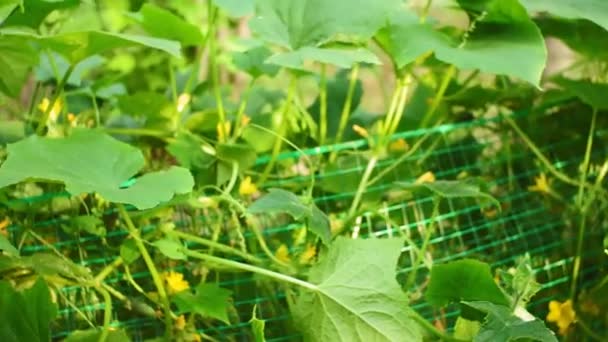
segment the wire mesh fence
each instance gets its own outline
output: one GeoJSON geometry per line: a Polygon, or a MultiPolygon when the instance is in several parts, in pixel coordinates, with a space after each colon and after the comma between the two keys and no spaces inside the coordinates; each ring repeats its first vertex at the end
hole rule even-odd
{"type": "MultiPolygon", "coordinates": [[[[402,281],[410,274],[417,254],[412,246],[421,246],[427,229],[435,229],[428,243],[425,263],[417,273],[417,283],[423,288],[428,274],[426,265],[471,257],[488,262],[495,267],[511,267],[525,252],[530,255],[538,280],[544,288],[528,308],[542,317],[546,312],[547,302],[564,292],[568,285],[572,258],[564,258],[564,251],[571,248],[575,237],[564,222],[564,214],[551,209],[542,194],[528,190],[543,168],[534,163],[535,158],[498,118],[480,119],[397,134],[393,139],[401,144],[378,163],[372,178],[374,182],[366,190],[363,203],[375,203],[363,210],[348,233],[355,237],[378,238],[389,236],[403,236],[408,242],[403,249],[398,278],[402,281]],[[433,198],[426,196],[409,197],[394,191],[394,181],[411,182],[429,170],[439,179],[453,179],[477,176],[489,182],[491,193],[501,202],[501,208],[483,206],[476,200],[442,200],[434,225],[430,223],[433,209],[433,198]],[[408,155],[404,142],[410,146],[421,139],[425,141],[417,151],[408,155]]],[[[268,187],[279,187],[296,191],[310,185],[311,177],[302,164],[336,150],[343,152],[334,166],[315,173],[315,200],[317,205],[339,223],[349,205],[366,166],[367,141],[361,140],[332,146],[284,153],[278,157],[278,168],[297,170],[288,175],[268,181],[268,187]]],[[[283,288],[271,286],[263,279],[244,273],[223,272],[210,274],[223,287],[233,290],[234,310],[230,316],[232,324],[215,324],[202,328],[201,332],[220,341],[250,341],[248,320],[255,305],[261,318],[266,320],[266,333],[269,341],[296,341],[300,337],[286,333],[291,323],[287,307],[289,293],[283,288]]],[[[99,237],[82,235],[77,238],[66,234],[61,228],[66,220],[60,215],[54,215],[54,206],[73,199],[59,190],[56,194],[25,198],[13,203],[14,208],[33,206],[47,207],[51,220],[39,221],[34,216],[23,220],[32,223],[30,227],[14,226],[9,229],[14,243],[20,244],[21,231],[30,228],[53,245],[33,244],[21,246],[24,254],[56,251],[80,262],[85,267],[100,269],[111,263],[118,252],[108,247],[128,234],[120,229],[109,230],[104,245],[99,237]]],[[[70,332],[85,327],[84,316],[95,322],[103,315],[103,300],[84,288],[67,286],[59,292],[60,319],[53,330],[57,340],[66,337],[70,332]]],[[[230,222],[239,218],[224,217],[221,212],[192,213],[178,210],[174,215],[176,226],[204,235],[213,234],[215,227],[229,231],[230,222]]],[[[125,327],[136,341],[163,334],[160,322],[151,312],[146,318],[136,318],[130,313],[137,308],[123,308],[115,312],[112,325],[125,327]]],[[[540,147],[543,152],[551,156],[555,167],[562,170],[576,170],[581,160],[576,148],[582,138],[557,141],[540,147]]],[[[263,232],[271,248],[277,248],[282,241],[292,239],[302,229],[301,225],[289,221],[265,220],[263,232]]],[[[146,271],[134,270],[128,274],[116,272],[106,280],[130,298],[142,297],[136,285],[151,277],[146,271]]],[[[433,310],[420,295],[411,305],[431,321],[454,320],[459,310],[455,307],[447,311],[433,310]]],[[[591,281],[603,265],[584,263],[583,278],[591,281]]],[[[202,271],[195,265],[188,263],[183,271],[192,274],[202,271]]],[[[156,222],[150,222],[143,232],[154,232],[156,222]]],[[[598,145],[593,153],[605,156],[604,147],[598,145]]],[[[589,257],[602,253],[599,249],[588,249],[589,257]]],[[[258,165],[267,164],[269,156],[258,158],[258,165]]],[[[110,208],[105,217],[110,221],[114,214],[110,208]]],[[[242,239],[248,239],[253,235],[245,230],[242,239]]],[[[597,239],[593,232],[588,235],[589,240],[597,239]]]]}

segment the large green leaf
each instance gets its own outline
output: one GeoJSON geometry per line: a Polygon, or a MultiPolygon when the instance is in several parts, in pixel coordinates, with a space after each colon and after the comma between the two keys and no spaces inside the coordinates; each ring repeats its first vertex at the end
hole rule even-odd
{"type": "Polygon", "coordinates": [[[376,341],[422,341],[418,326],[412,319],[407,297],[402,291],[396,280],[396,268],[403,244],[402,239],[381,239],[355,240],[339,237],[326,254],[322,255],[320,263],[312,268],[310,272],[309,281],[317,286],[315,290],[305,290],[298,299],[293,311],[296,323],[303,334],[305,341],[359,342],[376,341]]]}
{"type": "Polygon", "coordinates": [[[543,322],[537,319],[530,321],[525,321],[513,314],[509,307],[495,304],[483,301],[476,301],[474,302],[462,302],[466,305],[487,314],[487,315],[478,333],[473,340],[475,342],[503,342],[527,340],[546,342],[556,342],[558,341],[553,332],[547,328],[543,322]]]}
{"type": "Polygon", "coordinates": [[[333,65],[342,68],[350,68],[355,64],[359,63],[378,64],[382,64],[377,56],[369,50],[364,48],[329,48],[307,47],[303,47],[298,50],[280,53],[268,58],[266,62],[276,65],[288,68],[309,71],[306,62],[318,62],[333,65]]]}
{"type": "Polygon", "coordinates": [[[324,244],[329,244],[331,237],[331,231],[329,219],[314,203],[305,203],[302,199],[291,192],[276,188],[269,189],[269,193],[258,199],[247,208],[248,214],[287,214],[291,216],[296,220],[306,222],[309,230],[320,238],[324,244]]]}
{"type": "Polygon", "coordinates": [[[214,318],[228,324],[230,324],[228,316],[228,310],[230,306],[230,298],[232,291],[224,289],[214,284],[210,284],[202,283],[197,286],[193,295],[190,291],[184,291],[177,294],[173,299],[174,302],[178,307],[180,311],[199,314],[203,317],[207,317],[214,318]]]}
{"type": "Polygon", "coordinates": [[[596,83],[586,80],[572,80],[564,78],[560,78],[556,80],[557,84],[566,90],[571,92],[583,102],[595,109],[600,110],[608,110],[608,84],[604,83],[596,83]]]}
{"type": "Polygon", "coordinates": [[[139,15],[134,17],[138,19],[143,28],[151,35],[157,37],[181,42],[185,46],[198,45],[202,44],[204,38],[199,28],[167,10],[152,4],[144,4],[139,13],[139,15]]]}
{"type": "Polygon", "coordinates": [[[400,7],[402,1],[396,0],[335,0],[331,1],[321,0],[257,0],[257,15],[250,23],[252,30],[264,40],[273,43],[295,50],[305,46],[317,46],[339,36],[348,38],[363,39],[369,38],[384,24],[390,13],[400,7]]]}
{"type": "Polygon", "coordinates": [[[432,305],[440,307],[454,302],[467,301],[486,301],[502,305],[509,305],[508,299],[495,282],[488,264],[472,259],[465,259],[444,264],[434,265],[431,270],[430,281],[425,294],[427,301],[432,305]]]}
{"type": "Polygon", "coordinates": [[[410,63],[423,54],[433,51],[437,59],[466,70],[477,69],[483,72],[517,77],[538,86],[546,62],[547,54],[543,38],[540,31],[528,16],[525,9],[515,0],[490,0],[476,3],[478,8],[486,12],[485,17],[476,24],[476,28],[469,36],[465,44],[461,40],[439,31],[429,24],[421,24],[414,13],[403,11],[393,17],[388,25],[378,34],[378,40],[400,68],[410,63]]]}
{"type": "Polygon", "coordinates": [[[22,0],[1,0],[0,3],[0,26],[4,22],[7,17],[20,5],[21,1],[22,0]]]}
{"type": "Polygon", "coordinates": [[[273,54],[266,46],[258,46],[241,52],[237,52],[233,54],[233,62],[238,68],[246,72],[253,77],[257,78],[263,75],[267,75],[274,76],[278,73],[279,69],[276,65],[268,64],[265,61],[273,54]]]}
{"type": "Polygon", "coordinates": [[[0,282],[0,340],[4,342],[39,341],[51,341],[50,323],[57,317],[57,306],[52,302],[48,287],[42,278],[38,278],[34,286],[22,292],[17,292],[8,282],[0,282]]]}
{"type": "Polygon", "coordinates": [[[545,12],[560,17],[572,19],[586,19],[592,21],[608,30],[608,2],[603,0],[520,0],[523,6],[530,12],[545,12]]]}
{"type": "Polygon", "coordinates": [[[123,183],[131,179],[144,165],[144,158],[141,152],[136,148],[116,140],[98,131],[77,130],[67,138],[58,139],[34,136],[8,146],[8,157],[0,168],[0,188],[29,179],[41,179],[65,183],[67,191],[75,195],[83,193],[97,192],[106,199],[113,202],[131,204],[140,209],[150,208],[170,199],[176,194],[191,192],[193,180],[188,170],[180,167],[172,167],[165,171],[149,173],[137,178],[131,187],[124,187],[123,183]]]}
{"type": "Polygon", "coordinates": [[[2,25],[3,26],[25,26],[37,29],[47,16],[53,11],[79,6],[80,0],[23,0],[24,11],[16,10],[10,15],[2,25]]]}
{"type": "Polygon", "coordinates": [[[28,43],[19,37],[5,36],[0,35],[0,71],[0,92],[4,92],[10,96],[15,97],[18,95],[28,75],[30,70],[38,62],[38,56],[36,52],[28,43]]]}

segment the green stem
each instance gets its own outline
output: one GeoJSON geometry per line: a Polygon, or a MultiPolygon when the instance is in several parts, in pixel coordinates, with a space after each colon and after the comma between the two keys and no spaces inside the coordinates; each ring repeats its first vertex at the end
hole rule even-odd
{"type": "Polygon", "coordinates": [[[37,81],[31,98],[30,103],[28,110],[28,120],[33,117],[34,109],[37,102],[38,95],[41,87],[41,83],[37,81]]]}
{"type": "Polygon", "coordinates": [[[235,185],[238,178],[239,172],[238,162],[234,161],[233,160],[232,167],[231,177],[227,186],[225,190],[224,191],[225,194],[230,194],[232,191],[235,185]]]}
{"type": "Polygon", "coordinates": [[[122,257],[118,257],[109,265],[108,265],[94,278],[93,283],[97,285],[99,285],[103,282],[105,278],[111,274],[116,268],[123,264],[124,260],[123,261],[122,257]]]}
{"type": "Polygon", "coordinates": [[[406,283],[406,289],[410,289],[414,284],[416,280],[418,269],[423,260],[431,238],[435,229],[436,219],[439,214],[439,210],[440,200],[435,197],[434,201],[432,214],[430,219],[430,223],[424,237],[423,243],[413,265],[412,266],[412,270],[408,276],[406,283]]]}
{"type": "Polygon", "coordinates": [[[65,86],[75,67],[75,65],[70,65],[57,87],[47,109],[44,112],[42,116],[39,121],[39,123],[36,132],[39,135],[43,135],[51,112],[53,108],[63,92],[65,86]]]}
{"type": "Polygon", "coordinates": [[[352,203],[348,212],[347,219],[352,219],[356,212],[361,201],[363,195],[368,186],[368,182],[376,165],[377,165],[378,159],[375,155],[368,162],[367,166],[365,170],[356,192],[352,203]]]}
{"type": "Polygon", "coordinates": [[[386,135],[387,135],[394,117],[396,109],[398,105],[400,99],[402,83],[400,79],[398,79],[395,88],[391,97],[391,101],[385,118],[382,123],[381,130],[386,135]]]}
{"type": "Polygon", "coordinates": [[[164,311],[165,326],[165,335],[168,340],[172,340],[172,324],[170,303],[161,277],[145,245],[141,239],[140,233],[135,226],[123,204],[116,204],[120,215],[126,223],[128,231],[135,243],[149,271],[158,292],[158,295],[164,311]]]}
{"type": "Polygon", "coordinates": [[[393,113],[393,118],[392,122],[388,128],[387,136],[391,136],[395,133],[402,118],[408,96],[410,81],[411,83],[411,76],[406,76],[401,82],[402,82],[400,94],[400,98],[394,114],[393,113]]]}
{"type": "Polygon", "coordinates": [[[577,238],[577,247],[573,267],[572,280],[570,292],[570,298],[575,302],[576,300],[577,286],[582,259],[587,218],[586,217],[587,208],[583,204],[584,200],[583,199],[585,189],[584,185],[586,182],[591,156],[592,150],[598,111],[595,108],[593,111],[590,129],[588,137],[581,175],[579,189],[576,204],[580,211],[581,221],[577,238]]]}
{"type": "Polygon", "coordinates": [[[209,262],[244,271],[250,272],[268,277],[281,282],[288,283],[302,287],[312,291],[318,291],[318,287],[315,285],[310,283],[293,277],[269,270],[255,266],[231,260],[221,258],[197,252],[187,250],[183,252],[190,257],[209,262]]]}
{"type": "Polygon", "coordinates": [[[242,98],[239,106],[235,120],[235,126],[233,135],[233,139],[236,140],[241,133],[242,128],[244,127],[242,124],[243,116],[247,107],[248,102],[251,92],[251,90],[256,79],[252,78],[248,84],[243,94],[242,93],[242,98]]]}
{"type": "Polygon", "coordinates": [[[108,291],[100,287],[95,289],[103,296],[104,300],[104,313],[103,326],[101,334],[98,340],[100,342],[104,342],[106,341],[110,331],[110,326],[112,315],[112,300],[110,295],[108,291]]]}
{"type": "Polygon", "coordinates": [[[226,117],[219,81],[219,69],[217,61],[217,46],[216,27],[219,15],[219,11],[214,6],[212,1],[209,1],[208,9],[210,18],[209,35],[209,53],[210,69],[213,91],[218,112],[219,122],[219,134],[218,141],[222,143],[228,138],[225,125],[226,121],[226,117]]]}
{"type": "Polygon", "coordinates": [[[327,68],[325,64],[322,64],[321,66],[319,98],[320,100],[320,124],[319,141],[319,145],[322,146],[325,144],[327,137],[327,128],[328,124],[327,111],[327,68]]]}
{"type": "Polygon", "coordinates": [[[429,322],[417,312],[412,310],[412,314],[409,316],[421,326],[428,332],[438,338],[442,341],[453,342],[471,342],[467,340],[463,340],[447,335],[436,328],[429,322]]]}
{"type": "Polygon", "coordinates": [[[174,230],[171,230],[164,233],[168,235],[180,238],[184,240],[199,244],[208,247],[227,254],[231,254],[240,257],[249,262],[258,264],[262,263],[262,260],[250,254],[243,252],[239,250],[211,240],[206,239],[186,233],[174,230]]]}
{"type": "Polygon", "coordinates": [[[109,134],[124,135],[143,136],[147,136],[161,138],[166,138],[170,136],[170,132],[151,129],[139,128],[111,128],[103,128],[104,132],[109,134]]]}
{"type": "MultiPolygon", "coordinates": [[[[344,104],[339,123],[338,129],[334,143],[337,144],[341,142],[350,116],[353,99],[358,79],[359,69],[359,64],[355,64],[352,69],[350,79],[349,86],[347,92],[347,96],[344,104]]],[[[333,151],[329,158],[330,162],[334,162],[337,156],[337,151],[333,151]]]]}
{"type": "Polygon", "coordinates": [[[280,120],[279,136],[275,140],[270,161],[269,161],[264,170],[261,177],[258,181],[258,186],[261,187],[268,178],[276,162],[276,160],[281,150],[283,139],[279,138],[285,136],[287,132],[288,124],[288,116],[291,109],[292,102],[296,92],[297,79],[295,75],[292,75],[286,101],[280,116],[280,120]]]}
{"type": "Polygon", "coordinates": [[[268,257],[271,261],[284,268],[291,268],[291,265],[280,260],[275,256],[269,248],[259,227],[255,218],[256,217],[251,217],[249,221],[252,232],[253,231],[256,238],[259,244],[263,251],[268,257]]]}
{"type": "Polygon", "coordinates": [[[436,111],[442,101],[446,91],[449,84],[456,72],[456,67],[453,65],[451,65],[445,73],[438,90],[420,125],[421,128],[427,127],[429,123],[436,111]]]}

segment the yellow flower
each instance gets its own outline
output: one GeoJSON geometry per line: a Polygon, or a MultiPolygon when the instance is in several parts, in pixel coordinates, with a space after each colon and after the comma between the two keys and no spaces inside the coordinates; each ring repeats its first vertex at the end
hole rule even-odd
{"type": "Polygon", "coordinates": [[[241,181],[239,188],[239,194],[243,196],[250,196],[258,192],[258,189],[256,185],[252,182],[251,177],[247,176],[243,181],[241,181]]]}
{"type": "MultiPolygon", "coordinates": [[[[52,121],[56,121],[58,116],[61,111],[62,107],[62,103],[60,99],[57,99],[54,104],[49,114],[49,120],[52,121]]],[[[38,106],[38,109],[42,111],[42,112],[46,112],[48,109],[50,105],[50,101],[49,99],[45,97],[38,106]]]]}
{"type": "Polygon", "coordinates": [[[218,123],[216,128],[217,130],[218,139],[220,142],[225,141],[230,134],[232,126],[231,127],[231,122],[227,121],[222,124],[221,122],[218,123]]]}
{"type": "Polygon", "coordinates": [[[171,294],[175,294],[183,291],[189,289],[189,283],[183,279],[183,274],[176,272],[171,271],[166,273],[164,278],[166,283],[168,287],[168,292],[171,294]]]}
{"type": "Polygon", "coordinates": [[[309,244],[304,252],[300,255],[299,262],[302,264],[306,264],[310,263],[313,258],[315,257],[316,253],[316,248],[313,244],[309,244]]]}
{"type": "Polygon", "coordinates": [[[186,322],[185,317],[184,315],[180,315],[175,321],[175,328],[178,330],[184,330],[186,326],[186,322]]]}
{"type": "Polygon", "coordinates": [[[548,180],[545,174],[541,173],[538,177],[535,177],[535,184],[531,186],[528,187],[528,190],[533,192],[537,192],[546,194],[550,194],[552,191],[548,180]]]}
{"type": "Polygon", "coordinates": [[[275,253],[275,257],[281,261],[288,263],[290,262],[289,251],[286,245],[285,244],[281,244],[275,253]]]}
{"type": "Polygon", "coordinates": [[[368,138],[369,136],[369,135],[368,131],[364,128],[356,124],[352,126],[352,129],[358,134],[364,138],[368,138]]]}
{"type": "Polygon", "coordinates": [[[558,301],[551,301],[549,304],[549,312],[546,318],[547,322],[555,322],[559,329],[559,333],[562,335],[566,335],[570,326],[576,319],[576,314],[573,308],[572,300],[568,300],[562,304],[558,301]]]}
{"type": "Polygon", "coordinates": [[[393,152],[403,152],[408,150],[409,148],[409,146],[406,141],[402,138],[396,140],[391,142],[389,146],[389,150],[393,152]]]}
{"type": "Polygon", "coordinates": [[[1,221],[0,222],[0,235],[2,235],[7,236],[8,234],[7,229],[10,224],[10,220],[8,216],[1,221]]]}
{"type": "Polygon", "coordinates": [[[436,182],[435,181],[436,179],[434,173],[430,171],[428,171],[416,179],[415,184],[430,183],[436,182]]]}
{"type": "Polygon", "coordinates": [[[182,112],[190,101],[191,99],[191,95],[187,93],[180,94],[177,100],[177,110],[180,114],[182,112]]]}
{"type": "Polygon", "coordinates": [[[249,116],[245,115],[243,115],[241,119],[241,126],[244,127],[248,125],[251,122],[251,118],[249,116]]]}

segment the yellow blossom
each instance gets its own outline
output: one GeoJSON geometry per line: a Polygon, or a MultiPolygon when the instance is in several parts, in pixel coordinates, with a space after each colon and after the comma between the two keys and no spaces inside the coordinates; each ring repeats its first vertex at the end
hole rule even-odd
{"type": "Polygon", "coordinates": [[[184,93],[180,95],[179,96],[177,100],[177,110],[180,114],[182,112],[190,101],[191,99],[191,95],[188,93],[184,93]]]}
{"type": "Polygon", "coordinates": [[[275,253],[275,257],[281,261],[288,263],[290,262],[289,251],[286,245],[285,244],[281,244],[275,253]]]}
{"type": "Polygon", "coordinates": [[[573,308],[573,304],[571,300],[567,300],[566,302],[562,303],[558,301],[551,301],[549,304],[549,312],[546,318],[547,322],[555,322],[559,329],[559,333],[562,335],[566,335],[571,324],[575,322],[576,318],[576,314],[573,308]]]}
{"type": "Polygon", "coordinates": [[[329,217],[330,223],[330,227],[332,234],[333,235],[342,230],[344,226],[344,224],[343,220],[339,219],[335,214],[330,214],[329,217]]]}
{"type": "Polygon", "coordinates": [[[10,220],[8,216],[1,221],[0,222],[0,235],[2,235],[7,236],[8,234],[7,229],[10,224],[10,220]]]}
{"type": "Polygon", "coordinates": [[[364,128],[356,124],[352,126],[352,128],[356,133],[365,138],[368,138],[369,136],[369,135],[368,131],[364,128]]]}
{"type": "Polygon", "coordinates": [[[531,186],[528,187],[528,190],[533,192],[537,192],[546,194],[550,194],[552,191],[548,180],[545,174],[541,173],[538,177],[535,177],[535,184],[531,186]]]}
{"type": "Polygon", "coordinates": [[[389,150],[393,152],[403,152],[408,150],[409,148],[409,146],[406,141],[402,138],[396,140],[391,142],[389,146],[389,150]]]}
{"type": "Polygon", "coordinates": [[[186,326],[186,320],[184,315],[179,315],[175,321],[175,328],[178,330],[184,330],[186,326]]]}
{"type": "Polygon", "coordinates": [[[299,262],[302,264],[306,264],[310,263],[312,259],[316,256],[316,248],[314,244],[309,244],[304,252],[300,255],[299,262]]]}
{"type": "Polygon", "coordinates": [[[435,182],[436,178],[433,172],[429,171],[428,171],[416,179],[415,184],[430,183],[431,183],[435,182]]]}
{"type": "Polygon", "coordinates": [[[244,127],[248,125],[251,122],[251,118],[249,116],[245,115],[243,115],[241,119],[241,126],[244,127]]]}
{"type": "Polygon", "coordinates": [[[232,126],[230,121],[227,121],[222,124],[221,122],[218,123],[216,128],[217,130],[218,139],[220,142],[225,141],[230,134],[232,126]]]}
{"type": "MultiPolygon", "coordinates": [[[[56,121],[58,116],[61,111],[62,107],[62,103],[60,99],[57,99],[53,105],[53,106],[49,113],[49,120],[52,121],[56,121]]],[[[46,112],[48,109],[50,105],[50,101],[49,99],[45,97],[38,106],[38,109],[42,111],[42,112],[46,112]]]]}
{"type": "Polygon", "coordinates": [[[258,192],[258,189],[256,185],[252,182],[251,177],[247,176],[243,181],[241,181],[239,188],[239,194],[243,196],[250,196],[258,192]]]}
{"type": "Polygon", "coordinates": [[[189,289],[189,283],[183,279],[183,274],[176,272],[171,271],[166,273],[164,278],[168,288],[168,292],[171,294],[175,294],[183,291],[189,289]]]}

